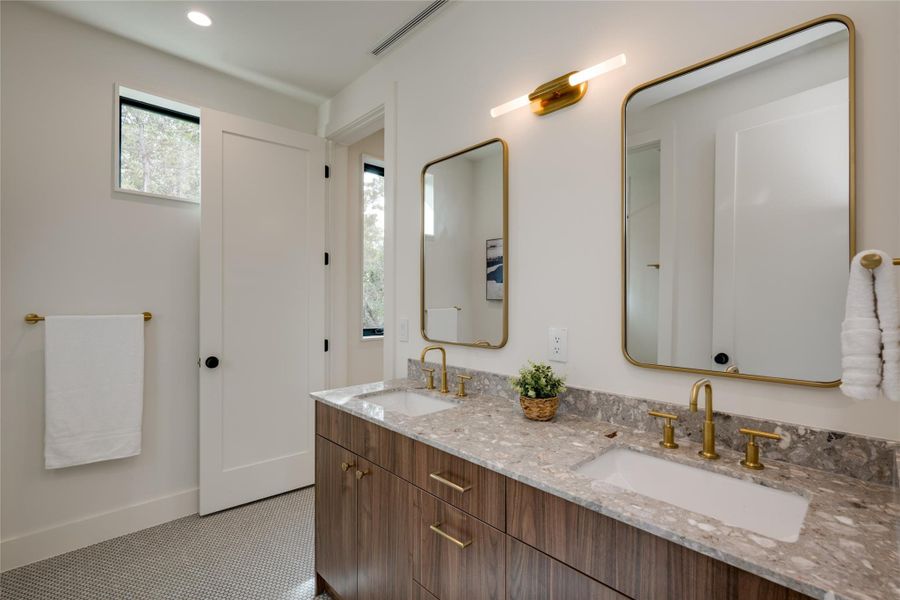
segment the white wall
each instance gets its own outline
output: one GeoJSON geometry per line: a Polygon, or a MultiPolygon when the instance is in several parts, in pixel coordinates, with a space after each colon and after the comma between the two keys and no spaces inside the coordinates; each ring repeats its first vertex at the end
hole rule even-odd
{"type": "MultiPolygon", "coordinates": [[[[569,330],[569,363],[563,367],[573,385],[684,403],[694,375],[641,369],[627,364],[620,349],[620,101],[638,84],[808,20],[837,11],[849,15],[857,25],[858,107],[858,227],[860,248],[878,247],[900,257],[900,144],[898,70],[895,63],[900,51],[900,4],[873,2],[583,3],[543,2],[539,3],[456,3],[329,102],[327,132],[336,131],[379,105],[396,89],[397,107],[396,316],[414,323],[418,310],[418,173],[425,161],[493,136],[505,138],[510,144],[510,341],[501,351],[450,347],[450,363],[513,374],[527,358],[546,358],[548,326],[563,326],[569,330]],[[627,53],[629,65],[591,82],[586,97],[573,107],[539,119],[524,109],[492,120],[488,110],[570,70],[587,67],[620,52],[627,53]],[[522,32],[537,32],[543,44],[522,32]]],[[[879,401],[854,405],[835,389],[823,390],[723,379],[715,381],[718,409],[732,412],[900,440],[900,405],[879,401]]],[[[410,343],[396,343],[395,374],[405,374],[407,356],[415,359],[424,343],[411,326],[410,343]]]]}
{"type": "Polygon", "coordinates": [[[362,339],[362,197],[361,193],[363,161],[364,157],[384,160],[384,133],[383,129],[348,147],[346,226],[347,236],[345,245],[341,246],[333,245],[334,251],[345,255],[348,267],[347,272],[347,333],[346,340],[348,360],[348,385],[357,384],[381,380],[383,372],[383,338],[362,339]]]}
{"type": "Polygon", "coordinates": [[[2,7],[2,439],[2,565],[4,569],[196,511],[197,461],[198,251],[200,206],[112,193],[113,86],[117,82],[173,98],[309,132],[316,130],[316,108],[20,3],[3,2],[2,7]],[[146,328],[145,398],[142,454],[138,457],[53,471],[43,470],[43,326],[23,323],[25,313],[66,314],[132,312],[150,310],[155,315],[146,328]]]}

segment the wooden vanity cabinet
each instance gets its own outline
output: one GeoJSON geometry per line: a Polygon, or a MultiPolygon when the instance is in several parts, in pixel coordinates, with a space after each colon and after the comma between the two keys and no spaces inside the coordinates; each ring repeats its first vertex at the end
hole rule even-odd
{"type": "Polygon", "coordinates": [[[316,436],[316,568],[319,591],[326,589],[338,600],[377,600],[412,597],[412,541],[410,528],[413,508],[412,486],[402,479],[320,436],[316,436]]]}
{"type": "Polygon", "coordinates": [[[316,406],[316,567],[318,591],[328,590],[336,600],[799,600],[809,597],[604,515],[512,479],[319,402],[316,406]]]}

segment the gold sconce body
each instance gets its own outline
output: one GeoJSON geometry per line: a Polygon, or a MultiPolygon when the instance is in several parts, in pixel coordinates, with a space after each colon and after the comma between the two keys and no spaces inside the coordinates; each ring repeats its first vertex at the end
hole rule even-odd
{"type": "Polygon", "coordinates": [[[587,81],[576,85],[570,85],[569,77],[579,71],[573,71],[543,84],[530,93],[528,97],[531,109],[534,114],[541,116],[546,115],[576,103],[583,98],[587,90],[587,81]]]}

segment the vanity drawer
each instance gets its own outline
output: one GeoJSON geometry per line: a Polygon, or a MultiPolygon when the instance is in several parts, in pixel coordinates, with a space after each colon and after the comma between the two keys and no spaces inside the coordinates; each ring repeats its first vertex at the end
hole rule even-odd
{"type": "Polygon", "coordinates": [[[499,530],[505,530],[506,500],[505,477],[495,472],[427,445],[417,442],[415,446],[415,469],[413,482],[419,487],[491,525],[499,530]]]}
{"type": "Polygon", "coordinates": [[[412,481],[413,473],[414,440],[358,417],[352,417],[351,425],[350,448],[356,454],[374,463],[408,481],[412,481]]]}
{"type": "Polygon", "coordinates": [[[345,412],[321,402],[317,401],[315,407],[315,429],[317,434],[337,444],[346,448],[350,448],[351,436],[351,424],[353,416],[345,412]]]}
{"type": "Polygon", "coordinates": [[[505,534],[419,489],[415,538],[417,550],[414,554],[414,577],[430,594],[441,600],[503,600],[505,591],[505,534]]]}

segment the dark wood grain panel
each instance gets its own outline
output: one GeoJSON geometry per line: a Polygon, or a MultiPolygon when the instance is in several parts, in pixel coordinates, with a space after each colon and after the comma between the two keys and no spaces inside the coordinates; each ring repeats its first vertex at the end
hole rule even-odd
{"type": "Polygon", "coordinates": [[[615,587],[616,564],[615,531],[616,521],[600,514],[516,481],[507,479],[507,533],[522,541],[608,585],[615,587]]]}
{"type": "MultiPolygon", "coordinates": [[[[356,558],[357,530],[357,496],[353,468],[343,471],[341,463],[355,463],[356,459],[352,453],[320,436],[316,436],[315,537],[316,573],[341,600],[355,600],[357,591],[357,562],[356,558]]],[[[323,584],[318,580],[317,585],[323,584]]]]}
{"type": "Polygon", "coordinates": [[[513,538],[507,536],[507,600],[628,600],[627,597],[537,550],[513,538]]]}
{"type": "Polygon", "coordinates": [[[413,600],[439,600],[431,594],[420,585],[414,582],[413,600]]]}
{"type": "Polygon", "coordinates": [[[809,596],[787,588],[775,583],[755,575],[739,569],[733,569],[736,571],[737,585],[736,596],[737,600],[756,600],[760,599],[771,600],[810,600],[809,596]]]}
{"type": "Polygon", "coordinates": [[[423,587],[440,600],[501,600],[505,595],[505,534],[424,491],[419,491],[417,527],[417,550],[414,560],[414,573],[417,580],[423,587]],[[437,525],[446,533],[461,541],[472,541],[467,547],[461,548],[431,530],[430,525],[437,525]]]}
{"type": "Polygon", "coordinates": [[[357,502],[358,600],[383,600],[391,598],[410,598],[413,592],[412,568],[413,486],[406,481],[368,461],[360,459],[357,469],[364,474],[357,482],[357,502]]]}
{"type": "Polygon", "coordinates": [[[350,449],[355,453],[408,481],[413,480],[414,443],[412,439],[357,417],[353,417],[351,423],[351,434],[350,449]]]}
{"type": "Polygon", "coordinates": [[[315,425],[317,434],[337,444],[346,448],[350,448],[351,440],[351,425],[352,415],[321,402],[317,401],[316,404],[315,425]]]}
{"type": "Polygon", "coordinates": [[[474,516],[503,532],[506,526],[505,485],[505,477],[495,472],[417,441],[415,447],[415,470],[413,482],[419,487],[474,516]],[[460,492],[431,478],[431,473],[437,473],[448,480],[465,487],[471,486],[466,492],[460,492]]]}

